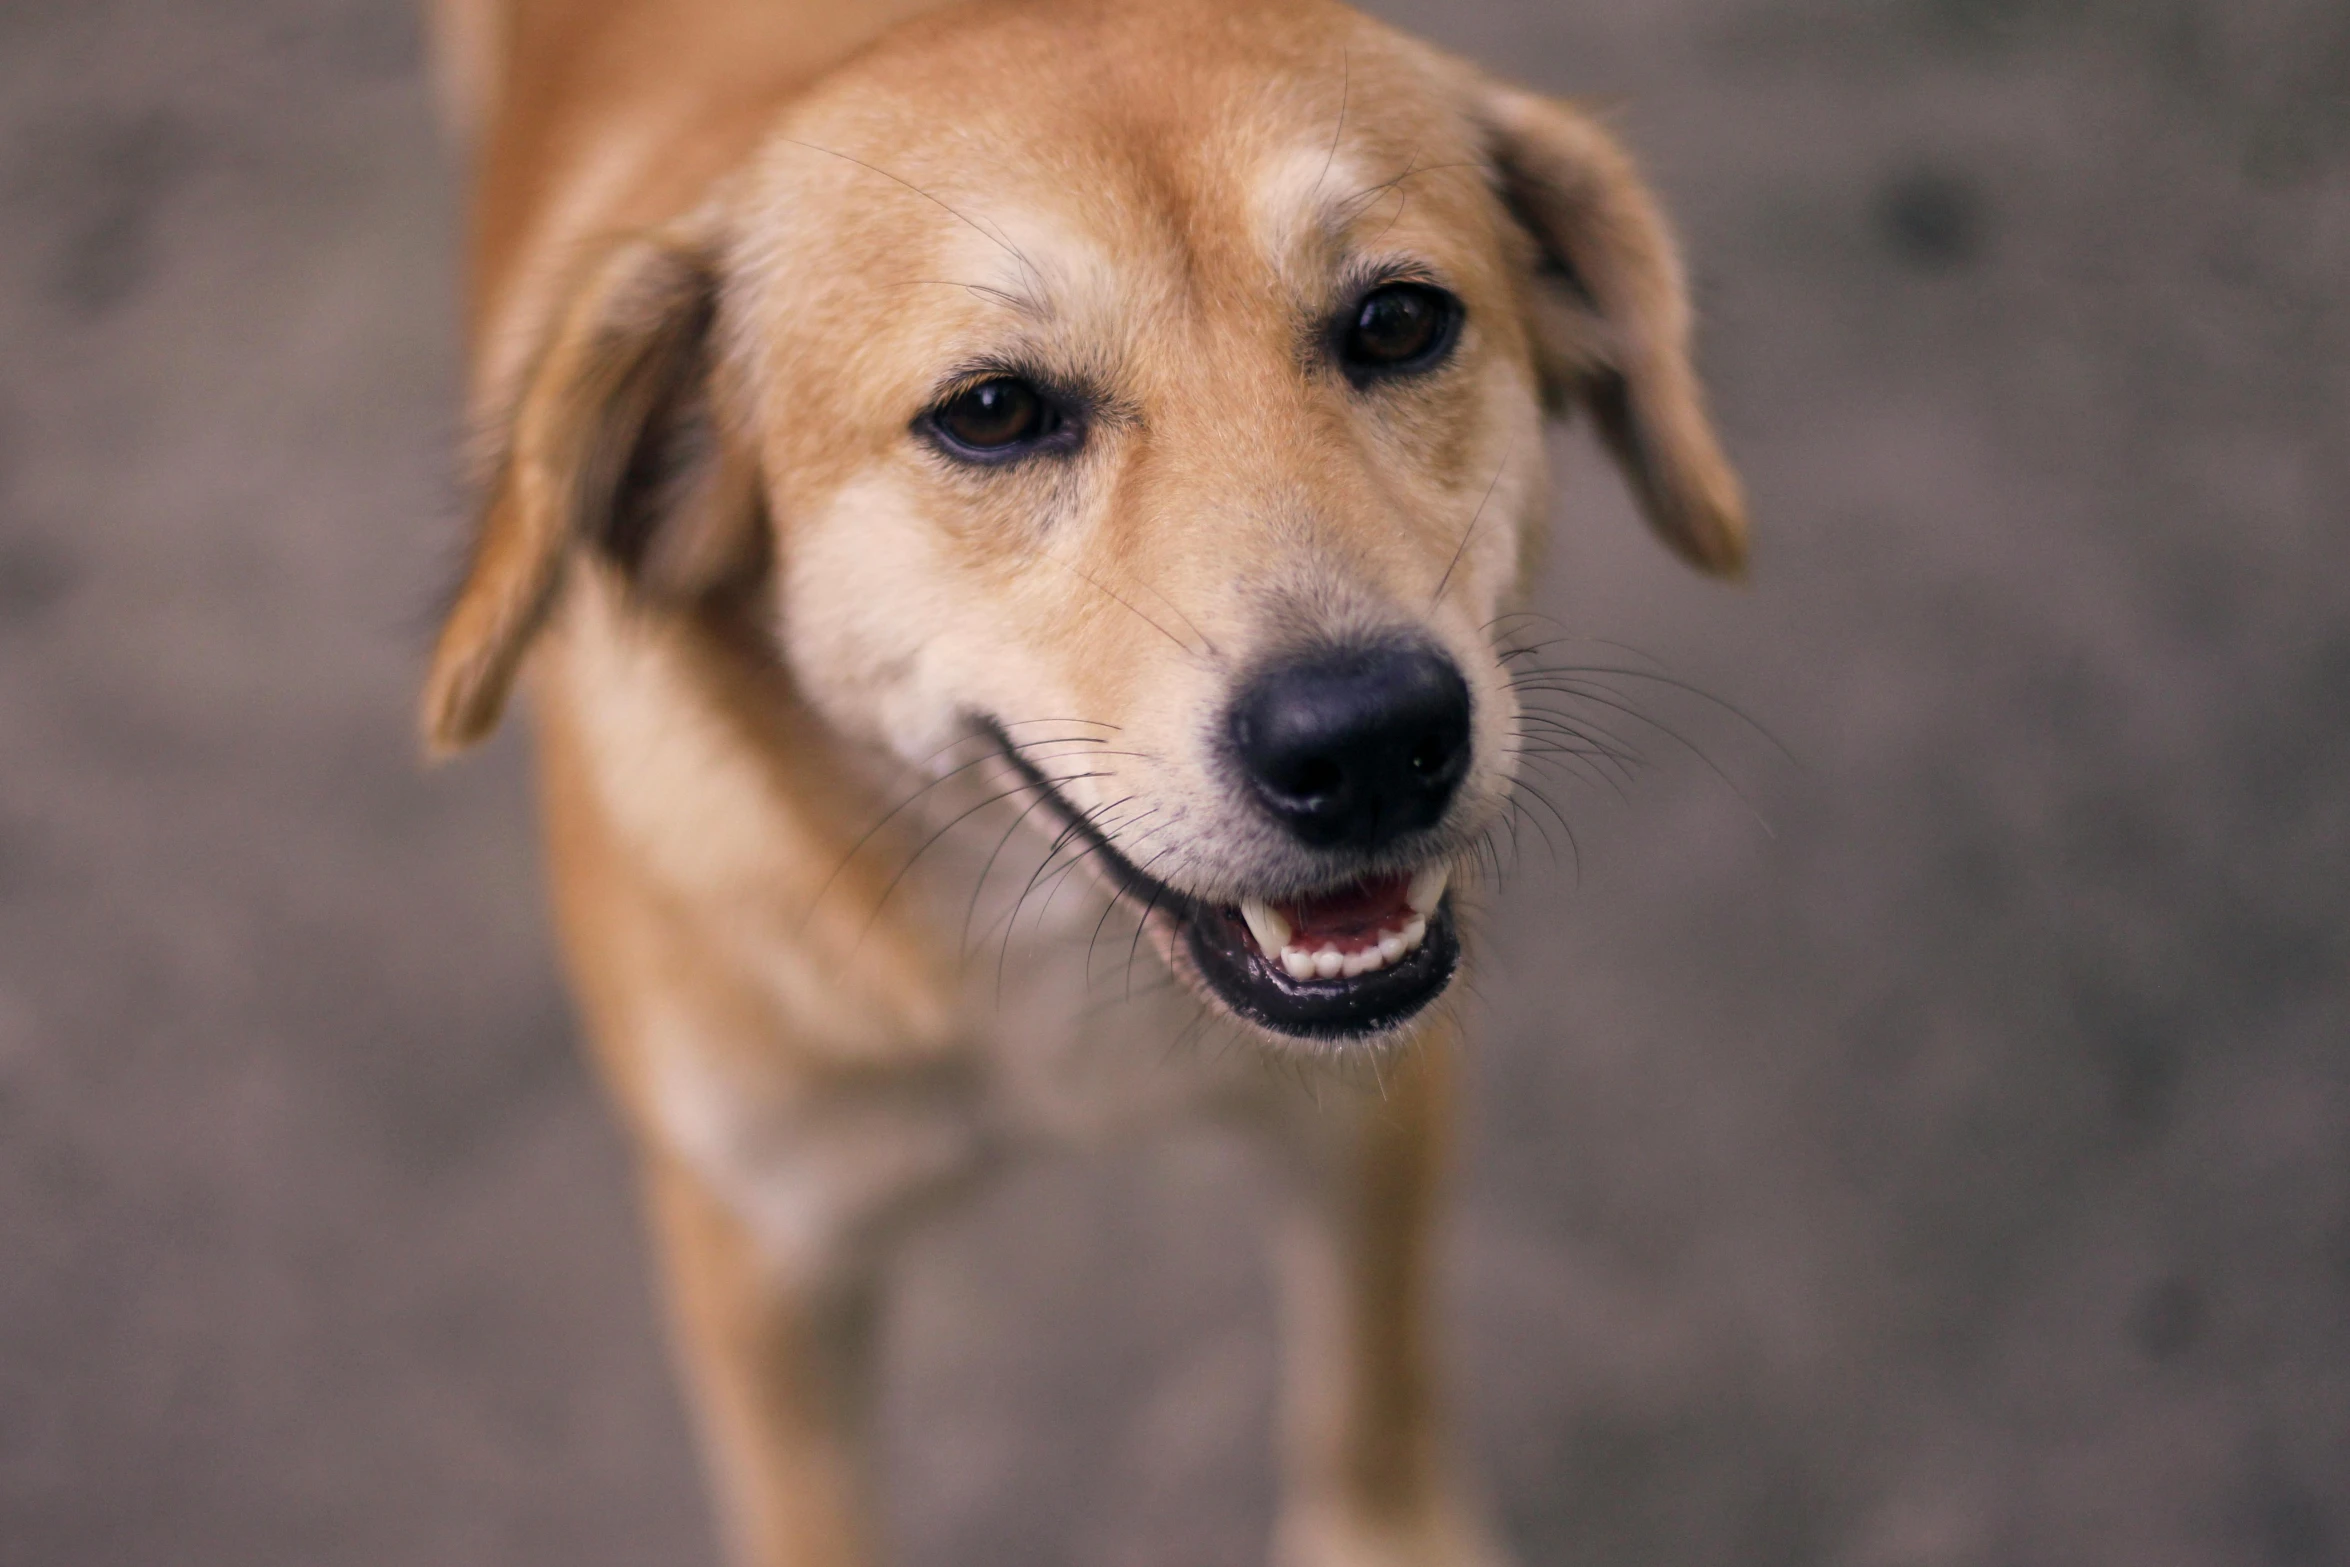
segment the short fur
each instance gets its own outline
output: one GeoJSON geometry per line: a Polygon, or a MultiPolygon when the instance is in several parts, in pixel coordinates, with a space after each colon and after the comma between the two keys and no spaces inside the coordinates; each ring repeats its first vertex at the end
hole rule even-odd
{"type": "Polygon", "coordinates": [[[763,1567],[842,1567],[874,1558],[862,1438],[879,1258],[914,1215],[1021,1146],[1175,1116],[1211,1117],[1267,1135],[1290,1182],[1278,1255],[1290,1339],[1277,1560],[1287,1567],[1455,1567],[1504,1559],[1445,1457],[1428,1350],[1429,1238],[1459,1023],[1444,1003],[1387,1037],[1306,1057],[1217,1013],[1153,910],[1054,908],[1076,831],[1029,851],[1016,899],[996,861],[1037,803],[1004,752],[1026,759],[1104,841],[1194,899],[1311,892],[1329,871],[1246,808],[1209,739],[1238,679],[1280,653],[1354,635],[1411,634],[1453,658],[1475,696],[1474,760],[1454,811],[1415,854],[1459,861],[1507,803],[1514,707],[1490,629],[1520,594],[1546,505],[1542,417],[1588,407],[1661,538],[1705,570],[1741,570],[1745,523],[1688,363],[1689,310],[1671,238],[1621,149],[1585,114],[1512,88],[1326,0],[809,4],[778,0],[437,0],[444,85],[478,157],[471,260],[472,403],[486,500],[471,565],[439,641],[423,702],[427,745],[443,753],[480,740],[527,676],[562,942],[598,1061],[636,1143],[683,1359],[736,1558],[763,1567]],[[920,438],[918,417],[959,383],[1007,363],[1042,366],[1093,399],[1082,451],[1003,469],[956,465],[920,438]],[[1367,275],[1439,278],[1466,306],[1461,345],[1441,373],[1365,390],[1333,371],[1317,327],[1367,275]],[[1204,1027],[1239,1036],[1244,1049],[1165,1050],[1204,1027]],[[1156,985],[1116,959],[1147,947],[1178,981],[1156,985]]]}

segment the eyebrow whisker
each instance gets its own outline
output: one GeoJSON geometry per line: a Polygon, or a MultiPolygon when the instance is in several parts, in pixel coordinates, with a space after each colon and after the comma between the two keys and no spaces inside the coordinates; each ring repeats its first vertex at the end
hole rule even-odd
{"type": "Polygon", "coordinates": [[[1340,110],[1324,165],[1317,177],[1312,194],[1318,195],[1335,161],[1335,156],[1342,140],[1351,94],[1351,53],[1342,48],[1342,94],[1340,110]]]}
{"type": "MultiPolygon", "coordinates": [[[[1358,215],[1378,196],[1415,177],[1449,170],[1479,167],[1474,163],[1466,160],[1422,166],[1409,166],[1395,177],[1368,186],[1348,197],[1339,206],[1345,219],[1349,220],[1358,215]]],[[[1416,147],[1412,156],[1415,161],[1418,152],[1416,147]]]]}
{"type": "Polygon", "coordinates": [[[1047,314],[1042,304],[1031,296],[987,284],[955,280],[922,278],[905,280],[884,286],[898,288],[918,286],[934,286],[960,288],[974,295],[990,298],[1021,314],[1035,317],[1047,314]]]}
{"type": "Polygon", "coordinates": [[[1041,288],[1043,282],[1042,273],[1025,253],[994,229],[963,212],[935,194],[889,170],[844,152],[788,137],[779,138],[788,144],[836,157],[888,179],[941,208],[1011,255],[1041,288]]]}

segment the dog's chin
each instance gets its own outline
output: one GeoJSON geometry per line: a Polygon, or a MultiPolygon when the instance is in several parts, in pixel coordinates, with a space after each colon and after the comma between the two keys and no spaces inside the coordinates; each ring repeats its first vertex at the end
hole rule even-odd
{"type": "Polygon", "coordinates": [[[1180,967],[1205,995],[1240,1020],[1281,1038],[1327,1045],[1371,1041],[1398,1031],[1446,991],[1457,969],[1462,949],[1449,897],[1413,922],[1421,928],[1412,949],[1375,968],[1352,974],[1299,973],[1278,954],[1268,954],[1239,909],[1197,904],[1171,917],[1180,935],[1180,967]]]}

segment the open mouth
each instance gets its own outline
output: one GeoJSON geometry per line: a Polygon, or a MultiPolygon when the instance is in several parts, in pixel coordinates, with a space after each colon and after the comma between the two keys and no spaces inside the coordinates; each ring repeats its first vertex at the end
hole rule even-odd
{"type": "Polygon", "coordinates": [[[1203,982],[1235,1013],[1275,1032],[1319,1039],[1353,1038],[1383,1032],[1404,1023],[1442,992],[1458,964],[1459,946],[1442,868],[1426,868],[1415,874],[1373,877],[1309,898],[1281,901],[1251,899],[1229,909],[1193,903],[1185,920],[1187,950],[1203,982]]]}
{"type": "Polygon", "coordinates": [[[1274,1033],[1323,1041],[1359,1039],[1394,1030],[1443,993],[1459,963],[1460,947],[1444,866],[1373,876],[1306,896],[1217,904],[1190,896],[1141,872],[1057,792],[1051,780],[994,732],[1007,761],[1048,801],[1070,831],[1088,842],[1098,862],[1166,940],[1169,954],[1184,953],[1200,985],[1235,1016],[1274,1033]]]}

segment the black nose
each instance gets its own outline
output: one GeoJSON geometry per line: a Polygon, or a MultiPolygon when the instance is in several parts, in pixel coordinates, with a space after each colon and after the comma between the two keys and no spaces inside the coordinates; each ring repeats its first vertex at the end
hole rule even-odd
{"type": "Polygon", "coordinates": [[[1451,661],[1432,650],[1389,647],[1328,652],[1274,666],[1254,680],[1233,709],[1230,731],[1241,766],[1263,806],[1298,838],[1312,846],[1371,850],[1440,820],[1467,768],[1470,752],[1470,699],[1466,683],[1451,661]]]}

